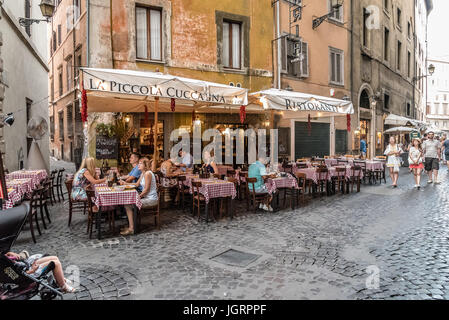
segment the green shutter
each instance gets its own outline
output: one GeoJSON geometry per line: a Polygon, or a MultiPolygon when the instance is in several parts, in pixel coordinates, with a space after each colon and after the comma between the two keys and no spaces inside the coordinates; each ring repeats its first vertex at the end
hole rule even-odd
{"type": "Polygon", "coordinates": [[[347,130],[336,130],[336,146],[335,150],[336,154],[346,154],[348,150],[348,138],[347,134],[348,134],[347,130]]]}
{"type": "Polygon", "coordinates": [[[298,159],[299,158],[316,156],[323,157],[329,155],[330,145],[330,125],[327,123],[311,123],[311,136],[308,135],[308,126],[307,122],[295,122],[295,158],[298,159]]]}

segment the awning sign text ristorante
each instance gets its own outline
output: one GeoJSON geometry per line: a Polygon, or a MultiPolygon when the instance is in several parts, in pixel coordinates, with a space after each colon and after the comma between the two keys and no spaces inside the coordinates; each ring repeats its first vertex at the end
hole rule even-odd
{"type": "Polygon", "coordinates": [[[340,112],[338,107],[333,105],[328,104],[323,102],[314,101],[296,102],[290,99],[285,99],[285,102],[286,110],[297,111],[317,111],[332,112],[336,113],[340,112]]]}

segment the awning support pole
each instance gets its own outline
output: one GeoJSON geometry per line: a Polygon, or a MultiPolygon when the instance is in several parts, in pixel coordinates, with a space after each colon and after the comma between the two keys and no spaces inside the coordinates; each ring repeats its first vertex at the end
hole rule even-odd
{"type": "Polygon", "coordinates": [[[154,114],[155,112],[154,121],[154,125],[155,129],[154,136],[154,153],[153,160],[152,171],[155,172],[157,168],[158,162],[158,157],[159,159],[158,152],[157,144],[158,138],[158,113],[159,101],[159,97],[155,97],[155,107],[154,114]]]}

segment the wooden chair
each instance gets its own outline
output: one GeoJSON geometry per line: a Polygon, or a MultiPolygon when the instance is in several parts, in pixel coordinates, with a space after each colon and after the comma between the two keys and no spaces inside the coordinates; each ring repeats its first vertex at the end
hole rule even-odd
{"type": "Polygon", "coordinates": [[[350,161],[346,160],[337,159],[337,166],[342,166],[342,165],[346,166],[350,163],[348,162],[350,161]]]}
{"type": "Polygon", "coordinates": [[[54,188],[56,188],[58,200],[58,202],[60,202],[62,197],[63,202],[64,200],[64,195],[62,187],[63,183],[62,181],[63,179],[63,174],[65,171],[65,169],[61,169],[59,170],[58,170],[56,178],[56,184],[55,182],[54,188]]]}
{"type": "MultiPolygon", "coordinates": [[[[195,214],[195,210],[197,210],[198,221],[200,221],[201,217],[201,208],[205,208],[205,198],[199,191],[203,184],[199,181],[192,181],[192,192],[193,190],[192,199],[192,212],[194,216],[195,214]]],[[[208,218],[207,216],[206,219],[208,218]]]]}
{"type": "Polygon", "coordinates": [[[146,215],[148,214],[154,216],[154,224],[159,231],[160,227],[160,202],[161,190],[160,186],[157,186],[158,200],[158,201],[157,205],[151,207],[143,208],[140,211],[138,215],[138,225],[137,223],[138,229],[139,229],[142,223],[141,224],[142,215],[146,215]]]}
{"type": "Polygon", "coordinates": [[[321,197],[323,192],[326,191],[326,194],[329,195],[329,182],[328,178],[329,176],[329,172],[328,168],[320,167],[316,169],[317,175],[317,183],[316,187],[320,197],[321,197]]]}
{"type": "Polygon", "coordinates": [[[226,177],[231,178],[235,178],[236,172],[235,170],[229,170],[228,168],[227,172],[226,177]]]}
{"type": "MultiPolygon", "coordinates": [[[[190,202],[189,198],[190,192],[189,193],[189,189],[185,184],[186,179],[187,181],[187,176],[178,176],[177,178],[177,182],[178,190],[177,197],[179,200],[179,206],[182,207],[183,212],[184,212],[186,208],[186,204],[188,207],[190,202]]],[[[158,187],[158,193],[160,188],[161,187],[158,187]]]]}
{"type": "Polygon", "coordinates": [[[337,190],[336,186],[337,188],[338,186],[338,191],[339,191],[343,194],[345,193],[346,179],[346,168],[341,167],[337,167],[336,170],[336,175],[333,180],[333,190],[335,194],[337,190]]]}
{"type": "MultiPolygon", "coordinates": [[[[223,204],[224,200],[226,200],[226,206],[227,210],[226,211],[231,214],[230,215],[231,221],[234,217],[234,210],[230,210],[229,206],[228,205],[228,198],[223,198],[219,199],[220,201],[219,217],[220,221],[222,218],[223,204]]],[[[235,172],[233,177],[229,177],[227,178],[227,182],[233,183],[237,191],[238,189],[238,181],[239,180],[235,179],[235,172]]]]}
{"type": "Polygon", "coordinates": [[[57,170],[53,170],[52,172],[51,170],[50,177],[51,184],[50,188],[51,198],[51,203],[52,205],[58,201],[56,201],[55,190],[55,186],[57,175],[57,170]]]}
{"type": "Polygon", "coordinates": [[[366,179],[368,178],[368,181],[371,185],[372,183],[372,179],[374,178],[373,173],[372,171],[367,170],[366,162],[364,161],[359,161],[355,160],[354,162],[354,166],[358,166],[361,167],[363,174],[363,183],[366,183],[366,179]]]}
{"type": "Polygon", "coordinates": [[[293,165],[291,164],[285,164],[283,168],[284,170],[284,172],[288,173],[293,174],[293,165]]]}
{"type": "Polygon", "coordinates": [[[239,179],[240,183],[239,186],[238,195],[240,200],[245,199],[247,203],[247,210],[249,210],[249,197],[247,185],[247,181],[248,173],[246,172],[241,172],[240,170],[239,175],[239,179]],[[243,197],[242,195],[243,192],[243,197]]]}
{"type": "Polygon", "coordinates": [[[297,169],[304,169],[308,168],[307,164],[305,163],[297,163],[296,166],[297,169]]]}
{"type": "MultiPolygon", "coordinates": [[[[94,218],[96,218],[98,214],[107,213],[108,215],[107,219],[109,222],[109,228],[112,232],[115,228],[115,218],[114,211],[108,210],[100,210],[100,208],[97,209],[100,211],[94,211],[94,207],[96,206],[94,202],[95,195],[95,191],[91,188],[88,188],[86,191],[87,196],[88,210],[88,219],[87,232],[89,235],[89,239],[93,238],[92,237],[94,218]]],[[[101,225],[96,227],[100,229],[100,235],[99,235],[101,238],[101,225]]],[[[100,225],[101,223],[101,216],[100,218],[100,225]]]]}
{"type": "Polygon", "coordinates": [[[267,193],[256,193],[254,185],[257,183],[257,178],[248,178],[246,179],[247,183],[247,193],[249,196],[249,201],[252,205],[254,212],[256,213],[258,208],[260,204],[265,203],[265,202],[269,196],[269,194],[267,193]],[[249,187],[252,186],[252,188],[249,187]]]}
{"type": "Polygon", "coordinates": [[[357,192],[361,192],[360,191],[361,178],[359,173],[362,171],[362,176],[363,174],[363,172],[361,167],[355,165],[351,167],[351,175],[348,185],[351,184],[351,192],[355,191],[354,190],[354,184],[357,184],[357,192]]]}
{"type": "Polygon", "coordinates": [[[42,235],[38,220],[37,209],[39,208],[40,194],[41,191],[40,188],[36,188],[38,189],[34,189],[31,195],[29,216],[28,217],[30,230],[33,242],[37,243],[35,236],[33,222],[33,218],[34,218],[39,235],[42,235]]]}
{"type": "Polygon", "coordinates": [[[43,216],[44,210],[48,221],[51,225],[50,213],[49,215],[48,204],[48,200],[51,200],[51,189],[50,191],[51,186],[51,182],[48,177],[46,180],[42,182],[42,188],[40,196],[39,207],[40,205],[41,216],[44,222],[44,227],[46,226],[45,223],[44,214],[43,216]]]}
{"type": "Polygon", "coordinates": [[[297,172],[296,175],[295,175],[298,182],[298,184],[299,188],[296,191],[296,203],[301,205],[305,205],[306,203],[305,195],[306,191],[307,181],[307,175],[303,173],[297,172]]]}
{"type": "Polygon", "coordinates": [[[88,202],[87,200],[73,200],[71,195],[73,186],[73,179],[70,180],[66,180],[65,183],[67,191],[68,189],[69,209],[69,217],[68,226],[70,227],[72,219],[72,216],[73,212],[81,212],[81,210],[85,216],[88,202]]]}
{"type": "Polygon", "coordinates": [[[378,179],[381,185],[383,179],[385,184],[386,182],[386,163],[384,162],[382,162],[382,169],[376,169],[373,171],[374,179],[376,182],[376,184],[378,179]]]}

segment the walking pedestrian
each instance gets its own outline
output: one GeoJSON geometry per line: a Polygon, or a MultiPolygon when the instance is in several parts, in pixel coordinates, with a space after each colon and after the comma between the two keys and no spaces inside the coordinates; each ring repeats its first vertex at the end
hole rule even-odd
{"type": "Polygon", "coordinates": [[[362,160],[365,159],[366,159],[367,150],[367,146],[366,137],[364,136],[363,135],[360,141],[360,155],[362,160]]]}
{"type": "Polygon", "coordinates": [[[392,181],[392,187],[397,189],[397,185],[399,174],[401,162],[400,156],[403,152],[396,142],[396,138],[392,136],[391,136],[389,140],[389,144],[386,149],[384,153],[384,155],[388,156],[387,163],[386,165],[389,169],[390,173],[390,177],[392,181]]]}
{"type": "Polygon", "coordinates": [[[420,189],[420,183],[422,170],[424,169],[424,166],[422,158],[423,156],[421,145],[421,141],[417,138],[416,138],[412,140],[412,146],[410,147],[409,154],[409,166],[411,170],[413,170],[414,177],[415,181],[415,188],[420,189]]]}
{"type": "Polygon", "coordinates": [[[444,136],[445,139],[442,145],[442,152],[443,154],[447,165],[448,171],[449,173],[449,140],[444,136]]]}
{"type": "Polygon", "coordinates": [[[440,184],[438,177],[439,167],[439,163],[441,159],[441,144],[439,140],[434,139],[434,133],[429,131],[428,135],[428,139],[424,142],[422,146],[425,159],[425,169],[427,172],[429,177],[428,184],[433,184],[431,183],[440,184]]]}

